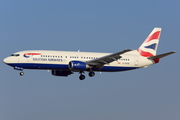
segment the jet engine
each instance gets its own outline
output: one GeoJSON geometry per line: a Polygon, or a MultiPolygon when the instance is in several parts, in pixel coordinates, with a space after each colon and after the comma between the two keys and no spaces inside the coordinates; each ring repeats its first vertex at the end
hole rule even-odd
{"type": "Polygon", "coordinates": [[[84,62],[80,61],[70,61],[69,64],[69,69],[73,71],[84,71],[88,69],[89,68],[91,67],[84,62]]]}

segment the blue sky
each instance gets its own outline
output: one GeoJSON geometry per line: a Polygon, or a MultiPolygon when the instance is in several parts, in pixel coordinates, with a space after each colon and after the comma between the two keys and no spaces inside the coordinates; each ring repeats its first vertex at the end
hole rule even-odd
{"type": "MultiPolygon", "coordinates": [[[[68,77],[53,77],[48,71],[32,70],[25,70],[25,75],[22,77],[19,76],[19,72],[1,62],[0,66],[1,70],[0,75],[0,119],[3,120],[58,120],[93,120],[91,119],[106,120],[112,119],[117,120],[170,120],[176,120],[180,118],[180,98],[179,94],[180,90],[180,64],[179,66],[180,57],[179,52],[163,59],[157,64],[144,69],[140,69],[132,71],[111,73],[96,73],[96,76],[92,78],[87,77],[83,82],[78,79],[79,74],[77,73],[68,77]]],[[[69,0],[63,1],[55,0],[51,1],[47,0],[7,0],[2,0],[0,3],[0,34],[1,60],[12,53],[24,50],[54,50],[75,51],[79,50],[93,52],[117,52],[126,49],[137,49],[154,27],[162,27],[162,31],[161,38],[158,50],[158,54],[173,51],[180,51],[179,33],[180,29],[180,17],[179,13],[180,9],[178,0],[167,1],[157,0],[146,1],[138,0],[134,1],[102,0],[93,0],[89,1],[85,0],[69,0]]]]}

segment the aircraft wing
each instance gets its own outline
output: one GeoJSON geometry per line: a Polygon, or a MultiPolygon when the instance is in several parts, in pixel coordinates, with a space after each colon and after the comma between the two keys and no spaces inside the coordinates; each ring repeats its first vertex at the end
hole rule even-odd
{"type": "Polygon", "coordinates": [[[120,58],[122,57],[120,55],[133,50],[129,49],[128,49],[120,52],[115,53],[105,56],[101,57],[97,59],[91,60],[86,62],[87,64],[96,68],[100,68],[104,66],[106,64],[108,64],[114,61],[116,61],[120,58]]]}

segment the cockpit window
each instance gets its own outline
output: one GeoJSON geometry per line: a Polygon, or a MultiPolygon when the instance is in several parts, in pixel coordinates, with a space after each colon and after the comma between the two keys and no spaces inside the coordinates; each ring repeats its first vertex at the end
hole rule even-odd
{"type": "Polygon", "coordinates": [[[19,54],[11,54],[11,56],[15,56],[16,57],[21,55],[19,54]]]}

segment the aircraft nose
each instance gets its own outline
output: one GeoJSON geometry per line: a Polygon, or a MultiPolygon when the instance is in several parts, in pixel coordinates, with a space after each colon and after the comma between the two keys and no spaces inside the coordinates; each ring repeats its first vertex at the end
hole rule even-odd
{"type": "Polygon", "coordinates": [[[6,58],[2,60],[4,61],[3,62],[6,64],[10,61],[8,60],[10,59],[6,58]]]}

